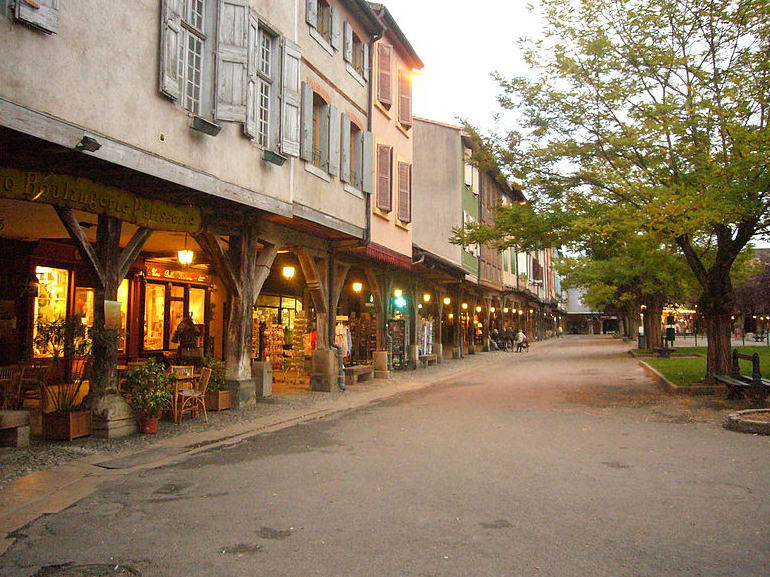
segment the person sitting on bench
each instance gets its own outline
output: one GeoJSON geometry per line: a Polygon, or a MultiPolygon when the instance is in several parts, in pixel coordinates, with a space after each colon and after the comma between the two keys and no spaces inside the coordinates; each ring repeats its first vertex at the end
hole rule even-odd
{"type": "Polygon", "coordinates": [[[521,329],[516,334],[514,341],[516,345],[516,352],[522,352],[523,349],[528,340],[526,336],[521,329]]]}

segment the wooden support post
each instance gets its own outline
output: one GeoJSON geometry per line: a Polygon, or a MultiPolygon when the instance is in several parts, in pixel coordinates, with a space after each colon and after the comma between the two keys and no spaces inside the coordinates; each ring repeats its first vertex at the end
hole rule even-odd
{"type": "Polygon", "coordinates": [[[122,220],[106,215],[99,215],[97,223],[96,248],[91,245],[72,209],[61,207],[54,208],[84,260],[88,264],[98,281],[94,297],[94,325],[91,335],[93,343],[92,352],[93,364],[86,403],[95,413],[95,434],[110,437],[124,436],[133,432],[135,427],[130,411],[117,390],[117,330],[105,328],[105,301],[116,301],[118,288],[152,231],[146,228],[139,228],[121,252],[120,245],[122,220]]]}
{"type": "Polygon", "coordinates": [[[330,346],[329,335],[329,327],[330,317],[328,293],[328,260],[312,256],[302,249],[298,249],[297,256],[305,278],[307,287],[315,308],[316,316],[317,340],[317,349],[328,350],[330,346]]]}

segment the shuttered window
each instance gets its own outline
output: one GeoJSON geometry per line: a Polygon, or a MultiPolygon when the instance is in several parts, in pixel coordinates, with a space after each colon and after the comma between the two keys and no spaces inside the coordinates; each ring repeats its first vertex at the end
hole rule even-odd
{"type": "Polygon", "coordinates": [[[392,210],[392,181],[391,177],[392,171],[392,147],[381,144],[377,146],[377,177],[376,200],[376,205],[378,209],[388,212],[392,210]]]}
{"type": "Polygon", "coordinates": [[[402,71],[399,75],[399,81],[398,116],[399,122],[405,126],[412,126],[412,94],[411,75],[406,71],[402,71]]]}
{"type": "Polygon", "coordinates": [[[411,211],[412,165],[408,163],[398,162],[398,217],[401,222],[406,223],[411,223],[411,211]]]}
{"type": "Polygon", "coordinates": [[[15,18],[44,32],[51,34],[58,32],[58,8],[59,0],[16,0],[15,5],[15,18]]]}
{"type": "Polygon", "coordinates": [[[377,97],[380,103],[388,107],[392,104],[392,79],[393,75],[392,70],[392,46],[387,44],[379,43],[377,51],[378,55],[377,68],[377,97]]]}

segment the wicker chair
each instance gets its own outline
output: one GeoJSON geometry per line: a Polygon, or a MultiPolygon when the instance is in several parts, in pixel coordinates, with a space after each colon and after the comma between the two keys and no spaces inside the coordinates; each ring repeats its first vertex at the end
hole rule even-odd
{"type": "Polygon", "coordinates": [[[203,368],[200,376],[192,389],[179,389],[177,392],[175,421],[179,422],[186,411],[191,412],[196,417],[199,409],[203,411],[205,421],[208,422],[205,404],[205,394],[212,372],[210,368],[203,368]]]}
{"type": "Polygon", "coordinates": [[[6,367],[0,367],[0,409],[9,410],[15,410],[20,408],[21,400],[20,394],[21,390],[21,380],[23,376],[24,368],[16,366],[8,366],[6,367]]]}

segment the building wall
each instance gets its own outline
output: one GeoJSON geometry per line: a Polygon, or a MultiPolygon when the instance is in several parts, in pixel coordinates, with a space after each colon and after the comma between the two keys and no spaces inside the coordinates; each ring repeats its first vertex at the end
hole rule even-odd
{"type": "Polygon", "coordinates": [[[414,123],[413,225],[414,244],[459,266],[462,264],[462,248],[447,242],[453,228],[461,225],[463,208],[461,196],[458,192],[462,185],[462,148],[460,136],[461,128],[415,118],[414,123]]]}
{"type": "MultiPolygon", "coordinates": [[[[263,195],[291,202],[290,170],[266,164],[261,158],[263,151],[244,135],[242,123],[217,121],[223,128],[218,136],[213,137],[191,130],[189,113],[159,91],[159,55],[161,20],[161,1],[110,3],[108,11],[98,0],[69,0],[60,3],[57,34],[45,34],[0,15],[0,52],[6,65],[0,67],[0,97],[55,117],[145,151],[263,195]]],[[[278,2],[260,3],[254,5],[277,32],[293,37],[296,14],[278,2]]]]}
{"type": "MultiPolygon", "coordinates": [[[[393,167],[391,171],[391,188],[393,210],[386,212],[378,209],[375,202],[371,202],[371,241],[402,254],[412,256],[412,224],[399,219],[398,162],[412,164],[412,196],[414,196],[413,138],[415,129],[408,125],[401,124],[398,119],[398,100],[397,83],[401,73],[405,71],[411,83],[411,67],[407,64],[404,53],[397,49],[398,43],[390,29],[382,39],[375,43],[372,56],[374,63],[372,78],[373,97],[372,120],[375,151],[380,143],[393,146],[393,167]],[[394,62],[391,68],[394,80],[392,84],[394,101],[390,108],[383,106],[377,98],[380,61],[378,57],[378,45],[385,43],[394,47],[392,53],[394,62]]],[[[411,210],[414,214],[414,204],[411,210]]]]}

